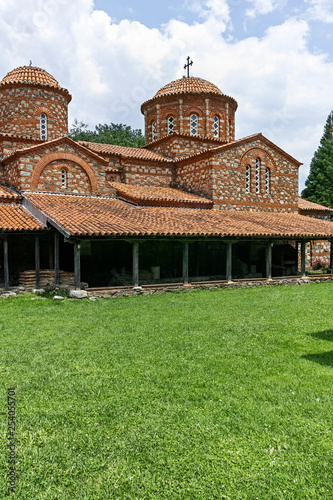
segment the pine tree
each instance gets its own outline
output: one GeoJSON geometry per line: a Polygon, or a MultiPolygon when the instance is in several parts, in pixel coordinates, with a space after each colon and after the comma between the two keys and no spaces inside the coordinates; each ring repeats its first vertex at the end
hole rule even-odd
{"type": "Polygon", "coordinates": [[[333,111],[331,111],[326,122],[323,135],[320,142],[320,145],[314,154],[310,166],[310,172],[305,184],[305,188],[302,192],[302,197],[312,202],[318,203],[326,206],[333,207],[333,111]]]}

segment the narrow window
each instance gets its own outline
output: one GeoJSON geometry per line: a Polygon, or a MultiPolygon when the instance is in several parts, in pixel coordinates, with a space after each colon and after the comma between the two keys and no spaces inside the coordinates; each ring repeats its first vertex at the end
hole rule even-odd
{"type": "Polygon", "coordinates": [[[190,118],[190,134],[193,135],[197,135],[198,131],[198,118],[196,114],[192,114],[190,118]]]}
{"type": "Polygon", "coordinates": [[[247,165],[246,168],[246,190],[245,188],[246,193],[250,193],[250,189],[251,175],[251,169],[250,165],[247,165]]]}
{"type": "Polygon", "coordinates": [[[46,140],[47,138],[47,118],[46,114],[42,113],[40,116],[40,137],[42,140],[46,140]]]}
{"type": "Polygon", "coordinates": [[[257,158],[256,161],[256,193],[260,193],[260,178],[261,162],[260,158],[257,158]]]}
{"type": "Polygon", "coordinates": [[[151,135],[152,141],[155,141],[156,137],[156,123],[153,121],[151,125],[151,135]]]}
{"type": "Polygon", "coordinates": [[[214,116],[214,121],[213,128],[214,136],[215,138],[219,138],[219,133],[220,121],[218,116],[214,116]]]}
{"type": "Polygon", "coordinates": [[[269,194],[270,192],[270,172],[269,168],[266,168],[265,175],[265,190],[266,194],[269,194]]]}
{"type": "Polygon", "coordinates": [[[66,170],[62,169],[61,172],[61,184],[62,188],[66,188],[67,186],[67,174],[66,170]]]}
{"type": "Polygon", "coordinates": [[[170,134],[174,132],[174,119],[171,115],[169,118],[168,116],[167,125],[167,130],[168,134],[170,134]]]}

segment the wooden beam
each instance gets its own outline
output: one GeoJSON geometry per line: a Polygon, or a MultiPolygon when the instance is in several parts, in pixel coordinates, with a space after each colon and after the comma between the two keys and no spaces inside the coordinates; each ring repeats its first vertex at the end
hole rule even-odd
{"type": "Polygon", "coordinates": [[[60,278],[59,249],[59,233],[55,231],[54,236],[54,264],[55,280],[55,284],[56,286],[60,284],[60,278]]]}
{"type": "Polygon", "coordinates": [[[226,263],[226,280],[229,282],[233,281],[232,280],[232,243],[230,242],[227,243],[226,263]]]}
{"type": "Polygon", "coordinates": [[[183,283],[184,285],[188,284],[189,272],[189,246],[188,242],[185,242],[183,245],[183,261],[182,265],[183,283]]]}
{"type": "Polygon", "coordinates": [[[8,291],[9,289],[9,272],[8,253],[8,238],[6,234],[3,241],[3,248],[4,268],[4,285],[5,291],[8,291]]]}
{"type": "Polygon", "coordinates": [[[272,278],[272,251],[273,243],[269,242],[266,248],[266,278],[269,280],[273,279],[272,278]]]}
{"type": "Polygon", "coordinates": [[[133,259],[132,273],[133,277],[133,287],[138,287],[139,285],[139,243],[134,241],[132,245],[133,259]]]}
{"type": "Polygon", "coordinates": [[[35,237],[35,288],[38,289],[40,288],[40,242],[39,237],[37,234],[35,237]]]}
{"type": "Polygon", "coordinates": [[[80,289],[81,277],[80,255],[80,242],[75,242],[74,245],[74,271],[75,289],[79,290],[80,289]]]}
{"type": "Polygon", "coordinates": [[[306,273],[305,272],[305,247],[306,243],[307,242],[303,241],[301,243],[301,276],[304,277],[305,277],[306,273]]]}

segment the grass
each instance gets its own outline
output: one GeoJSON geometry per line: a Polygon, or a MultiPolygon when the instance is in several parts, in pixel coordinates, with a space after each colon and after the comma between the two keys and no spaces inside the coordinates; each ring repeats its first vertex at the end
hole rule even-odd
{"type": "Polygon", "coordinates": [[[0,414],[1,450],[0,467],[5,473],[0,481],[0,498],[7,498],[7,387],[16,387],[17,480],[15,498],[40,500],[171,499],[251,499],[332,499],[333,443],[332,435],[333,369],[333,284],[314,284],[305,286],[203,291],[91,301],[72,301],[32,300],[30,295],[0,301],[0,357],[1,397],[0,414]]]}

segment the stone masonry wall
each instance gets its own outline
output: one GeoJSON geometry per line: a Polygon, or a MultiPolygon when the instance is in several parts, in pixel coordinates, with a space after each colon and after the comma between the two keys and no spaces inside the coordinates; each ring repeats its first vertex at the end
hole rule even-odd
{"type": "Polygon", "coordinates": [[[155,162],[147,162],[135,160],[128,160],[122,160],[122,166],[124,174],[124,179],[126,183],[135,185],[146,186],[169,187],[174,180],[174,171],[173,164],[166,164],[155,162]]]}
{"type": "Polygon", "coordinates": [[[220,146],[222,144],[218,141],[208,141],[204,139],[200,140],[194,137],[188,137],[173,135],[175,136],[170,136],[164,141],[156,144],[153,144],[151,149],[164,156],[170,158],[181,159],[204,151],[211,148],[220,146]]]}
{"type": "Polygon", "coordinates": [[[0,123],[1,131],[29,137],[36,139],[40,139],[40,115],[43,113],[47,115],[47,140],[51,140],[68,134],[68,110],[67,99],[64,94],[60,91],[48,89],[44,87],[24,85],[13,87],[9,86],[0,89],[0,123]]]}
{"type": "Polygon", "coordinates": [[[298,213],[298,166],[277,151],[257,139],[251,142],[247,141],[226,149],[212,157],[204,158],[192,165],[184,160],[177,168],[177,185],[192,189],[199,185],[214,202],[217,209],[249,210],[298,213]],[[260,158],[260,169],[259,192],[256,192],[255,174],[256,173],[256,158],[260,158]],[[251,168],[250,185],[247,193],[246,182],[246,168],[248,164],[251,168]],[[269,169],[269,193],[266,192],[266,169],[269,169]],[[211,181],[207,186],[207,180],[210,175],[211,181]]]}
{"type": "Polygon", "coordinates": [[[96,194],[109,196],[110,192],[110,188],[105,177],[105,172],[106,166],[101,164],[91,156],[76,148],[67,144],[60,144],[55,147],[49,146],[41,147],[41,150],[34,150],[23,155],[13,161],[5,167],[5,175],[7,182],[18,189],[27,190],[41,189],[46,191],[67,193],[74,192],[78,192],[81,194],[96,194]],[[66,187],[61,187],[61,170],[67,170],[67,183],[66,187]]]}
{"type": "Polygon", "coordinates": [[[174,119],[174,131],[181,134],[186,133],[190,133],[190,116],[195,113],[198,117],[198,131],[197,135],[203,137],[216,138],[214,134],[214,116],[219,116],[219,139],[229,142],[234,140],[235,136],[235,113],[237,106],[235,101],[227,96],[223,95],[212,95],[208,93],[190,93],[179,96],[179,95],[162,96],[147,104],[144,112],[145,116],[145,136],[147,144],[152,142],[152,122],[156,123],[156,135],[155,140],[160,139],[168,134],[168,117],[172,116],[174,119]]]}

